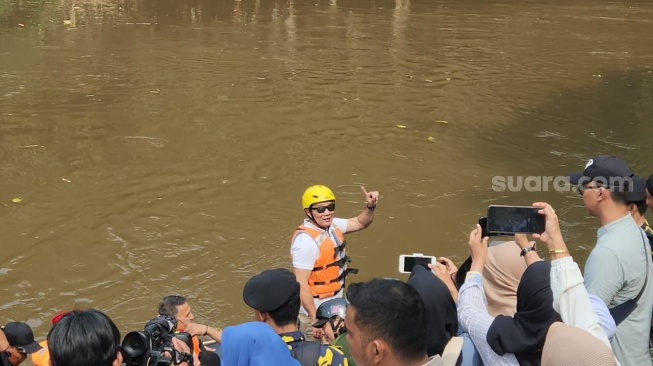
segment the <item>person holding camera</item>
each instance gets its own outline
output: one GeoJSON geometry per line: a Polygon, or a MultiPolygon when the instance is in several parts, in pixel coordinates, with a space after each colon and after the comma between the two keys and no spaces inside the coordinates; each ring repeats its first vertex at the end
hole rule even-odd
{"type": "Polygon", "coordinates": [[[300,318],[301,328],[305,331],[307,338],[313,340],[321,338],[321,330],[310,326],[316,322],[316,309],[321,303],[334,298],[342,298],[345,279],[349,271],[355,274],[356,270],[347,268],[348,258],[345,254],[346,242],[343,235],[366,229],[374,220],[374,213],[379,197],[379,193],[375,191],[369,193],[364,187],[360,187],[366,199],[366,207],[358,216],[347,219],[333,217],[336,206],[336,199],[334,193],[327,187],[320,184],[307,188],[302,197],[302,206],[306,217],[303,223],[294,231],[291,241],[291,256],[295,275],[301,287],[301,303],[300,318]]]}
{"type": "Polygon", "coordinates": [[[177,322],[177,332],[188,332],[192,336],[193,344],[193,352],[197,355],[204,366],[220,366],[220,359],[213,349],[205,346],[198,336],[208,336],[220,345],[222,334],[222,329],[218,328],[214,328],[204,324],[195,323],[191,307],[184,296],[173,295],[164,297],[159,305],[159,315],[173,317],[177,322]]]}
{"type": "MultiPolygon", "coordinates": [[[[47,336],[50,353],[50,366],[121,366],[123,358],[120,348],[120,333],[114,322],[106,315],[99,310],[89,309],[87,310],[75,310],[63,316],[50,331],[47,336]]],[[[175,338],[172,342],[175,351],[190,357],[191,352],[189,347],[182,342],[175,338]]],[[[190,366],[199,364],[199,360],[194,362],[183,361],[175,364],[179,366],[190,366]]]]}

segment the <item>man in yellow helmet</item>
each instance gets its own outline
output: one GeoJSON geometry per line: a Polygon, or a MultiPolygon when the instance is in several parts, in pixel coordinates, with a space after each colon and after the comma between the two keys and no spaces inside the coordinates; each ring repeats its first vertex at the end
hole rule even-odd
{"type": "Polygon", "coordinates": [[[317,308],[320,304],[334,298],[342,298],[347,268],[348,258],[345,254],[345,245],[344,234],[353,233],[367,228],[372,222],[379,195],[377,191],[369,192],[363,187],[361,187],[366,200],[366,207],[358,216],[347,219],[334,217],[336,199],[334,193],[327,187],[320,184],[307,188],[302,197],[303,208],[306,218],[293,234],[291,242],[291,254],[295,276],[300,284],[300,294],[302,306],[299,317],[302,329],[306,334],[307,338],[320,339],[321,335],[321,329],[311,327],[317,320],[316,316],[317,308]]]}

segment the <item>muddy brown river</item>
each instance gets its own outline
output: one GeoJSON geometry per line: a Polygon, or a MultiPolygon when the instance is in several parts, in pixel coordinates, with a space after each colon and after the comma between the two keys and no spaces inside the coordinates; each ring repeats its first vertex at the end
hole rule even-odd
{"type": "Polygon", "coordinates": [[[355,282],[381,276],[407,278],[396,271],[399,254],[418,252],[463,261],[467,256],[467,234],[490,204],[528,205],[541,199],[555,205],[573,256],[583,264],[595,240],[599,220],[588,217],[577,191],[531,190],[496,192],[495,177],[557,176],[581,169],[592,155],[607,153],[624,157],[639,175],[652,174],[650,134],[653,117],[653,3],[646,1],[561,1],[345,0],[105,0],[69,1],[4,0],[0,7],[0,322],[27,321],[41,340],[48,333],[50,317],[63,309],[95,307],[107,312],[126,334],[155,316],[159,300],[170,293],[188,296],[198,321],[220,327],[252,318],[242,299],[242,286],[249,277],[267,268],[290,267],[289,243],[292,231],[302,221],[301,194],[307,186],[320,183],[332,187],[338,199],[338,217],[352,217],[365,207],[359,185],[382,193],[375,221],[369,229],[349,237],[348,251],[360,273],[350,278],[355,282]]]}

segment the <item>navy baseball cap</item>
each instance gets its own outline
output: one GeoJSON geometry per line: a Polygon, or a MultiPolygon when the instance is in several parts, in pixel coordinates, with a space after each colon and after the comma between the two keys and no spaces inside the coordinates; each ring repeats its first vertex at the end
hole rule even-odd
{"type": "Polygon", "coordinates": [[[575,185],[594,181],[608,187],[613,188],[628,187],[633,185],[629,182],[633,181],[634,174],[629,166],[625,161],[618,157],[613,155],[598,155],[589,160],[586,164],[583,172],[576,172],[568,174],[568,178],[570,183],[575,185]]]}
{"type": "Polygon", "coordinates": [[[8,342],[11,346],[23,348],[28,355],[36,352],[42,348],[34,339],[32,328],[28,324],[21,322],[9,322],[2,330],[5,334],[8,342]]]}

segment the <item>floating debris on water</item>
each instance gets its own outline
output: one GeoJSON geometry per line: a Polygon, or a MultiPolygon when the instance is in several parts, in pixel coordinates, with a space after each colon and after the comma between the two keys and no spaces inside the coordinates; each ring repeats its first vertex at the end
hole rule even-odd
{"type": "Polygon", "coordinates": [[[429,136],[427,139],[428,141],[433,142],[435,141],[435,138],[433,136],[429,136]]]}
{"type": "Polygon", "coordinates": [[[436,123],[448,124],[449,123],[445,120],[436,120],[436,123]]]}
{"type": "Polygon", "coordinates": [[[20,197],[15,197],[17,198],[13,198],[12,201],[13,203],[17,203],[17,204],[22,202],[24,200],[20,197]]]}
{"type": "Polygon", "coordinates": [[[406,129],[407,127],[406,125],[398,124],[396,126],[397,128],[406,129]]]}

